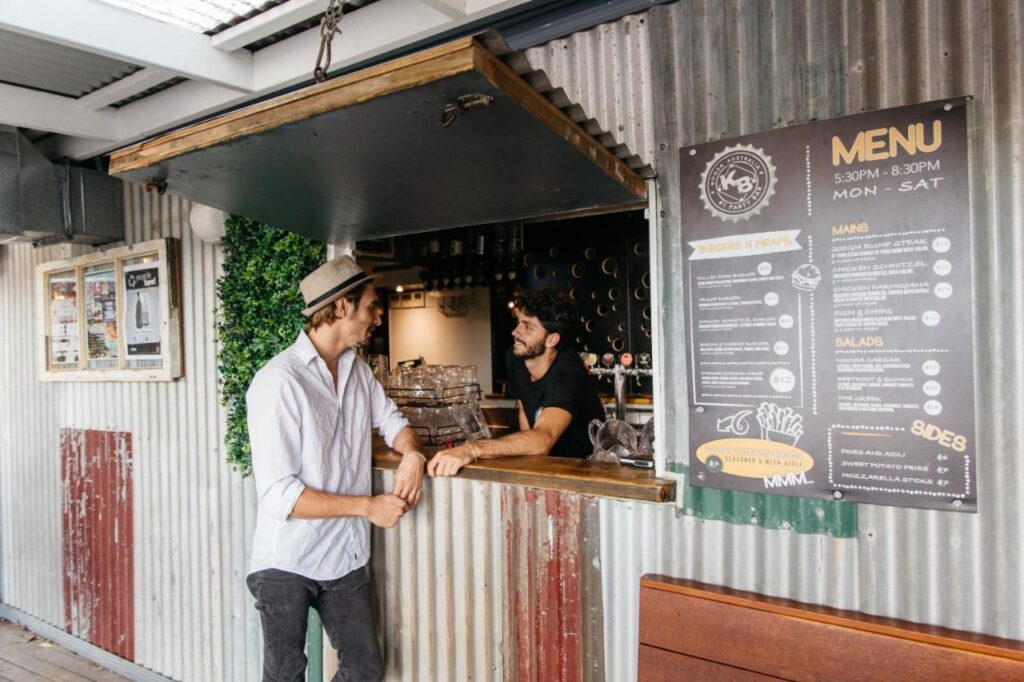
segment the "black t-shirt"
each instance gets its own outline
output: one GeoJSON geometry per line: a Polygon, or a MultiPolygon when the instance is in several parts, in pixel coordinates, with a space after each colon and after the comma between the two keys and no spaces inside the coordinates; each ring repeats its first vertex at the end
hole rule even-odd
{"type": "Polygon", "coordinates": [[[599,397],[596,379],[589,374],[578,355],[570,350],[559,351],[546,374],[536,381],[532,381],[524,360],[515,356],[510,348],[505,358],[508,371],[510,396],[521,402],[529,425],[532,429],[543,408],[556,407],[567,411],[573,416],[570,424],[549,453],[554,456],[584,458],[590,455],[593,449],[587,431],[589,423],[594,419],[604,420],[605,412],[599,397]]]}

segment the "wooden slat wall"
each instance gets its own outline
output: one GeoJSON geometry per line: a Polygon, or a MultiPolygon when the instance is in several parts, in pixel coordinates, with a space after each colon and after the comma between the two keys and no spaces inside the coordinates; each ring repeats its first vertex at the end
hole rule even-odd
{"type": "Polygon", "coordinates": [[[679,679],[680,674],[694,679],[877,680],[899,681],[949,679],[994,680],[1024,679],[1024,643],[804,604],[684,580],[645,576],[640,583],[640,680],[679,679]]]}

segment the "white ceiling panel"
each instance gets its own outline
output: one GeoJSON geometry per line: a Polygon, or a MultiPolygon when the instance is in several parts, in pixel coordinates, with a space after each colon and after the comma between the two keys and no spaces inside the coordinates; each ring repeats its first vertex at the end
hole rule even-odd
{"type": "Polygon", "coordinates": [[[137,65],[32,37],[0,29],[0,82],[71,97],[79,97],[120,79],[142,68],[137,65]]]}
{"type": "MultiPolygon", "coordinates": [[[[176,0],[172,3],[165,0],[93,0],[96,2],[122,9],[170,24],[202,33],[208,33],[221,26],[233,23],[242,17],[280,4],[280,0],[176,0]]],[[[325,9],[328,3],[324,0],[325,9]]]]}

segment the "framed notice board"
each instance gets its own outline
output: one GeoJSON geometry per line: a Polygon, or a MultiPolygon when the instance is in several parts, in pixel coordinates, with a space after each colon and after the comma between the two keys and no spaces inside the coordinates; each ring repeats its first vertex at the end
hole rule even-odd
{"type": "Polygon", "coordinates": [[[683,148],[680,153],[689,402],[690,484],[747,491],[961,511],[976,511],[972,288],[967,135],[967,98],[955,98],[851,116],[683,148]]]}
{"type": "Polygon", "coordinates": [[[37,265],[37,279],[41,292],[40,321],[40,378],[45,381],[166,381],[181,377],[181,321],[177,240],[168,238],[37,265]]]}

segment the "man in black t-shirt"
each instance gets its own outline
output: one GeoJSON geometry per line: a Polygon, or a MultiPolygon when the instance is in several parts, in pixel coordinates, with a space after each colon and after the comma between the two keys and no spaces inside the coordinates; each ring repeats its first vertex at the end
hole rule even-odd
{"type": "Polygon", "coordinates": [[[586,431],[592,419],[604,419],[604,410],[598,394],[596,381],[587,371],[578,355],[569,346],[577,317],[575,307],[563,291],[552,289],[529,291],[516,302],[518,324],[512,332],[514,343],[506,357],[510,395],[519,401],[519,431],[503,438],[470,442],[437,453],[428,464],[427,471],[432,476],[448,476],[456,474],[463,466],[482,458],[523,455],[548,455],[581,458],[587,457],[593,449],[586,431]]]}

